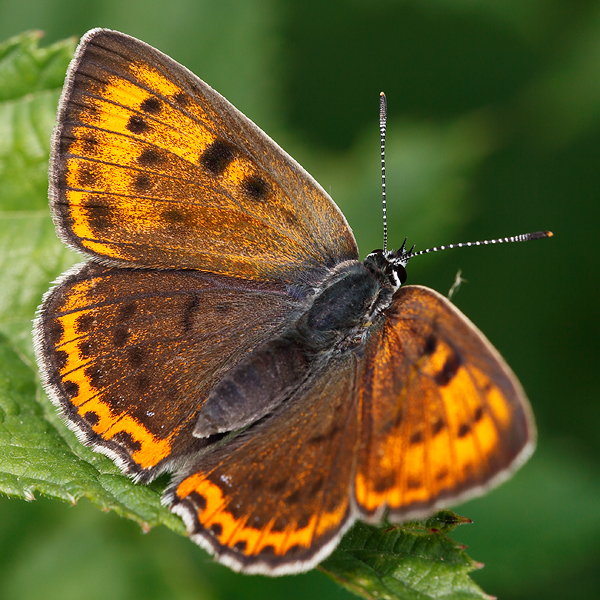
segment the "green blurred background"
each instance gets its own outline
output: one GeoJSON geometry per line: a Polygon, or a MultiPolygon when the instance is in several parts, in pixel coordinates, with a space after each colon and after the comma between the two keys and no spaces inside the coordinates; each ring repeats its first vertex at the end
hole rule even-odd
{"type": "MultiPolygon", "coordinates": [[[[450,252],[416,259],[410,266],[409,280],[447,293],[459,268],[466,281],[453,301],[485,332],[519,376],[532,402],[539,427],[539,448],[530,462],[508,483],[487,496],[460,506],[456,511],[475,522],[454,532],[473,558],[487,565],[473,576],[487,592],[506,599],[600,598],[600,405],[596,381],[600,350],[598,298],[600,200],[600,3],[586,0],[421,0],[406,1],[242,0],[201,1],[113,0],[0,0],[0,41],[31,28],[45,31],[48,44],[101,25],[136,36],[174,57],[216,88],[297,158],[331,194],[347,216],[364,254],[381,244],[378,119],[378,94],[383,89],[388,97],[388,209],[392,245],[398,246],[405,235],[420,247],[547,229],[555,231],[553,240],[450,252]]],[[[204,551],[162,527],[143,535],[137,525],[100,511],[84,500],[74,507],[41,498],[31,503],[0,498],[0,599],[8,599],[351,598],[319,572],[277,579],[239,576],[212,562],[204,551]]]]}

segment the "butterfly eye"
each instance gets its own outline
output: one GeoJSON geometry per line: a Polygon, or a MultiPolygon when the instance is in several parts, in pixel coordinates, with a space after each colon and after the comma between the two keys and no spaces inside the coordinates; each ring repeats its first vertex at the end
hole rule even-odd
{"type": "Polygon", "coordinates": [[[406,282],[407,278],[407,274],[406,270],[404,266],[400,264],[397,264],[392,266],[392,267],[401,283],[399,284],[403,284],[406,282]]]}
{"type": "Polygon", "coordinates": [[[389,280],[398,287],[406,282],[407,278],[407,273],[404,265],[400,263],[396,263],[388,262],[386,265],[385,272],[389,280]]]}

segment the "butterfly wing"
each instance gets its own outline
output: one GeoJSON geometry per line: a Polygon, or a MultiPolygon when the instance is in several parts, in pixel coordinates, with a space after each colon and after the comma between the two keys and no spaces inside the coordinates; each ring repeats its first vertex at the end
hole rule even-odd
{"type": "Polygon", "coordinates": [[[54,133],[50,174],[51,209],[61,238],[70,246],[114,264],[162,268],[197,269],[249,279],[273,279],[291,282],[317,282],[328,267],[358,256],[355,240],[342,213],[315,180],[253,123],[214,90],[172,59],[142,42],[118,32],[96,29],[84,36],[69,69],[54,133]]]}
{"type": "Polygon", "coordinates": [[[423,516],[440,506],[476,495],[503,479],[529,456],[533,449],[535,430],[529,404],[519,383],[498,353],[472,323],[445,298],[432,290],[418,286],[405,286],[398,291],[385,316],[370,337],[366,354],[366,379],[361,388],[362,429],[354,492],[357,503],[364,517],[370,520],[379,519],[385,507],[389,508],[391,517],[400,520],[423,516]]]}
{"type": "Polygon", "coordinates": [[[351,485],[359,434],[358,410],[356,389],[361,377],[359,362],[353,352],[336,356],[316,371],[298,390],[271,415],[225,445],[202,456],[177,477],[165,497],[174,512],[182,516],[193,540],[217,555],[220,561],[235,569],[251,573],[283,574],[308,570],[329,554],[354,517],[349,491],[351,485]]]}
{"type": "Polygon", "coordinates": [[[281,284],[249,282],[202,272],[112,268],[89,262],[63,277],[58,285],[45,298],[35,325],[35,345],[43,380],[50,395],[81,439],[113,458],[122,469],[142,480],[149,480],[165,469],[175,467],[208,443],[193,436],[199,410],[212,388],[227,371],[266,339],[278,334],[298,302],[286,294],[281,284]]]}

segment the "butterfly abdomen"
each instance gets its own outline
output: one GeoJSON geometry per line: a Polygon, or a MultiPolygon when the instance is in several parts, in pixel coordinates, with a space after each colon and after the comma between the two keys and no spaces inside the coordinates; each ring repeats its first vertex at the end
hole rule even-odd
{"type": "Polygon", "coordinates": [[[278,337],[263,344],[237,365],[215,386],[201,409],[194,432],[195,437],[207,437],[215,434],[238,430],[254,422],[269,413],[295,390],[308,375],[311,362],[305,348],[295,340],[284,337],[278,337]]]}

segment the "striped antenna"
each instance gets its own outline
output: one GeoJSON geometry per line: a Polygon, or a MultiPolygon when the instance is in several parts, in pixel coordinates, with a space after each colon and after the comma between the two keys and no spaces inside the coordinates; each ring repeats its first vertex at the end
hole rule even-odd
{"type": "Polygon", "coordinates": [[[379,119],[380,127],[381,157],[382,187],[383,224],[383,251],[387,253],[387,225],[386,202],[385,162],[385,142],[387,113],[387,104],[384,92],[380,92],[380,115],[379,119]]]}
{"type": "Polygon", "coordinates": [[[535,232],[508,237],[495,239],[463,243],[444,245],[416,252],[409,251],[409,259],[420,255],[449,249],[483,245],[507,243],[517,242],[521,242],[552,237],[553,233],[549,231],[541,231],[539,232],[535,232]]]}

